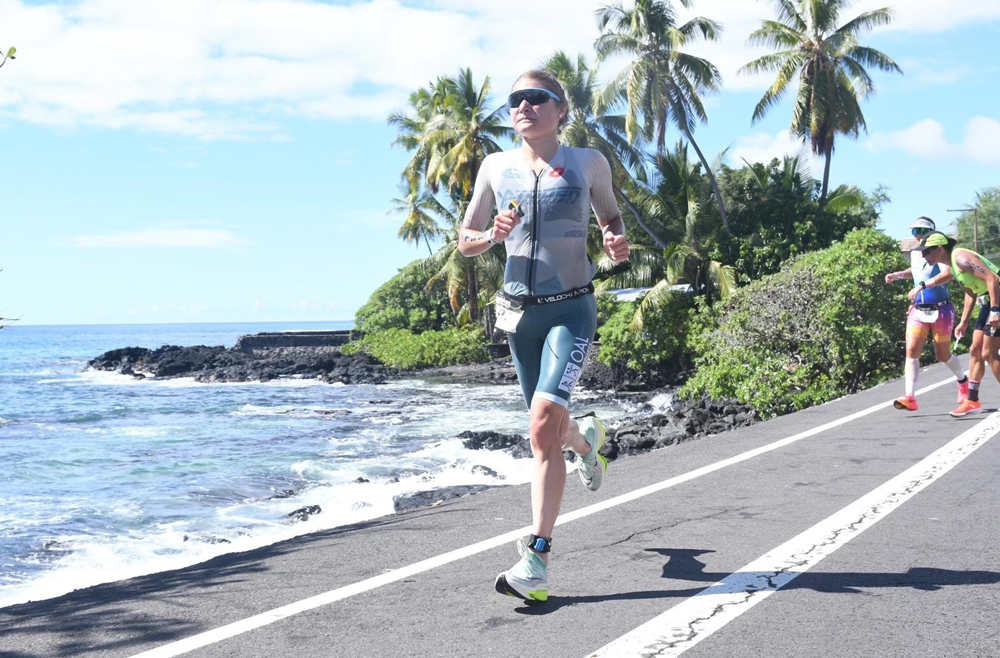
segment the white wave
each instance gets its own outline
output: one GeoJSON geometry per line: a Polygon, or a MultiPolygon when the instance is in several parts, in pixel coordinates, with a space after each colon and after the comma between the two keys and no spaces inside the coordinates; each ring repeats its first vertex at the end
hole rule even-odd
{"type": "Polygon", "coordinates": [[[259,417],[282,416],[302,418],[321,417],[336,417],[351,414],[351,410],[340,408],[333,408],[317,405],[289,405],[261,406],[248,403],[243,405],[238,409],[229,414],[240,417],[259,417]]]}
{"type": "Polygon", "coordinates": [[[652,407],[655,412],[662,412],[669,411],[673,406],[677,396],[672,392],[668,392],[666,393],[661,393],[655,396],[648,401],[647,404],[652,407]]]}
{"type": "MultiPolygon", "coordinates": [[[[35,578],[0,588],[0,607],[56,597],[85,587],[191,566],[224,554],[251,550],[310,533],[394,514],[393,497],[409,493],[460,484],[514,484],[530,481],[532,460],[515,460],[505,453],[482,451],[475,460],[463,459],[451,467],[430,475],[414,475],[393,480],[387,477],[369,478],[356,464],[348,471],[330,472],[339,479],[366,477],[368,482],[344,482],[338,485],[313,486],[290,498],[258,501],[219,509],[210,532],[192,528],[188,521],[162,524],[151,531],[118,537],[102,537],[65,535],[53,538],[52,546],[58,546],[58,554],[51,550],[46,557],[56,563],[35,578]],[[314,505],[323,511],[295,524],[287,518],[291,512],[314,505]],[[476,463],[493,468],[501,477],[493,477],[483,472],[471,472],[476,463]]],[[[432,461],[468,454],[459,441],[448,441],[422,451],[432,461]]],[[[120,513],[138,516],[142,512],[135,506],[124,505],[120,513]]]]}
{"type": "Polygon", "coordinates": [[[145,375],[145,378],[136,378],[130,375],[124,375],[116,372],[96,370],[91,367],[73,374],[70,378],[38,380],[38,383],[82,383],[104,385],[143,385],[170,388],[217,387],[235,387],[264,386],[286,388],[302,388],[316,386],[327,386],[322,380],[315,378],[286,378],[276,379],[265,382],[256,381],[236,382],[199,382],[193,377],[180,377],[165,379],[158,379],[148,372],[135,371],[139,374],[145,375]]]}
{"type": "MultiPolygon", "coordinates": [[[[296,496],[229,505],[206,517],[194,515],[183,521],[151,527],[139,532],[125,529],[148,514],[141,503],[115,502],[109,513],[130,520],[117,526],[115,538],[71,533],[52,539],[60,551],[46,553],[44,568],[27,581],[0,588],[0,606],[61,595],[73,589],[193,565],[223,554],[248,550],[304,534],[393,514],[393,497],[441,487],[476,484],[509,485],[531,481],[532,459],[515,459],[505,451],[469,450],[454,436],[465,430],[492,430],[508,434],[527,434],[528,417],[517,385],[423,384],[406,380],[378,387],[351,386],[348,394],[339,389],[333,396],[291,392],[266,396],[284,404],[242,404],[230,416],[315,415],[334,411],[340,400],[353,419],[370,419],[359,428],[328,437],[318,453],[284,466],[280,477],[296,481],[296,496]],[[316,504],[323,512],[293,524],[286,514],[316,504]],[[367,404],[368,400],[381,402],[391,398],[388,404],[367,404]]],[[[204,384],[188,379],[148,381],[112,373],[91,370],[72,375],[72,384],[185,387],[257,387],[259,382],[204,384]]],[[[156,436],[173,428],[105,425],[96,429],[128,436],[156,436]]],[[[266,385],[286,387],[318,386],[317,380],[279,380],[266,385]]],[[[592,405],[587,397],[580,401],[610,418],[623,412],[621,407],[592,405]]],[[[8,519],[0,512],[0,526],[25,527],[31,523],[22,518],[8,519]]],[[[51,511],[39,510],[37,528],[52,527],[51,511]]],[[[65,432],[60,425],[38,425],[46,430],[65,432]]],[[[70,514],[73,506],[65,505],[61,511],[70,514]]]]}

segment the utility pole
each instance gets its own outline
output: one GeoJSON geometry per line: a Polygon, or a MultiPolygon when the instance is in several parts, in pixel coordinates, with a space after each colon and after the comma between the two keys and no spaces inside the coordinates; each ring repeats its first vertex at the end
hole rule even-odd
{"type": "Polygon", "coordinates": [[[973,228],[974,236],[974,251],[978,253],[980,252],[978,241],[978,206],[974,207],[966,206],[967,207],[956,209],[948,209],[947,212],[967,212],[972,211],[974,215],[974,223],[973,228]]]}

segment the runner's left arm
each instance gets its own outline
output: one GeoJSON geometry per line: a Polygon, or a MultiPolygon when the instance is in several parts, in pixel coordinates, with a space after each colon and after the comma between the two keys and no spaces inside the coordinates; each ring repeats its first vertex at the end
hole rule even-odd
{"type": "Polygon", "coordinates": [[[592,157],[589,169],[591,176],[591,196],[592,206],[603,235],[603,243],[606,254],[615,262],[627,260],[629,253],[629,244],[625,234],[625,226],[616,200],[612,183],[612,177],[610,165],[603,155],[596,151],[591,151],[592,157]]]}

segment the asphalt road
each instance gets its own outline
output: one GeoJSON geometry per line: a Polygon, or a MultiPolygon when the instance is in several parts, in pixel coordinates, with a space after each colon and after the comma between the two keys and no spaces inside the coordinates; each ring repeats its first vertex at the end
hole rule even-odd
{"type": "MultiPolygon", "coordinates": [[[[550,569],[548,604],[531,606],[493,592],[494,576],[517,561],[512,538],[530,522],[528,485],[499,488],[432,508],[301,538],[176,571],[90,588],[56,599],[0,609],[0,658],[36,658],[44,656],[130,657],[439,656],[684,656],[688,658],[873,657],[1000,657],[1000,438],[1000,414],[951,419],[956,389],[949,371],[936,365],[922,373],[920,387],[944,384],[919,395],[920,412],[900,412],[884,404],[902,392],[898,382],[766,423],[613,462],[601,492],[587,492],[571,473],[550,569]],[[629,636],[640,626],[648,635],[629,636]]],[[[1000,388],[988,375],[982,391],[987,411],[995,411],[1000,388]]]]}

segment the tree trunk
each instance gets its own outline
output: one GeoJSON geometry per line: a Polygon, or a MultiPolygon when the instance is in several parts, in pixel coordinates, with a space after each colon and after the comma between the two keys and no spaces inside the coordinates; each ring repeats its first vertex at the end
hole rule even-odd
{"type": "Polygon", "coordinates": [[[822,217],[827,201],[828,187],[832,156],[832,145],[830,145],[827,150],[824,168],[824,172],[821,191],[821,196],[819,202],[817,216],[818,221],[822,217]]]}
{"type": "Polygon", "coordinates": [[[478,301],[478,288],[476,278],[475,271],[469,271],[467,277],[467,292],[468,298],[467,302],[469,307],[469,322],[475,324],[480,320],[478,301]]]}
{"type": "Polygon", "coordinates": [[[722,222],[727,235],[732,236],[728,222],[723,200],[722,195],[713,171],[693,137],[690,131],[685,131],[686,137],[695,150],[701,162],[705,168],[706,173],[710,181],[710,184],[717,202],[722,222]]]}
{"type": "Polygon", "coordinates": [[[623,191],[619,191],[619,195],[625,203],[634,216],[637,222],[640,226],[650,237],[660,249],[666,249],[666,245],[652,230],[645,222],[636,206],[630,201],[623,191]]]}

